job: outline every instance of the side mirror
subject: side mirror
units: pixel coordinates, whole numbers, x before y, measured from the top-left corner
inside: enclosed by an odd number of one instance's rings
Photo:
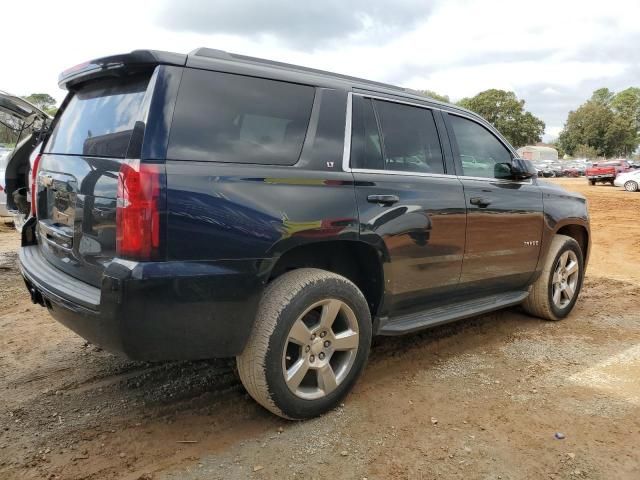
[[[537,176],[537,171],[531,162],[520,158],[514,158],[512,163],[500,163],[495,165],[495,177],[499,178],[517,180],[526,180]]]

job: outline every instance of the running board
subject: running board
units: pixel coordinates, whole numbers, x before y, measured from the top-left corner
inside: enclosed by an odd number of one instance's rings
[[[482,314],[521,303],[529,295],[529,291],[516,291],[505,293],[497,294],[471,300],[451,304],[421,311],[389,318],[381,319],[377,335],[400,335],[462,319]]]

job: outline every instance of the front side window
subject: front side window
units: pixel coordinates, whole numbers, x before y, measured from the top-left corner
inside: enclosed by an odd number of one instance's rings
[[[465,118],[453,115],[449,116],[457,144],[464,177],[468,176],[488,178],[509,178],[511,173],[509,166],[512,162],[512,156],[508,149],[491,133],[481,125]]]
[[[298,161],[308,126],[315,93],[315,89],[309,86],[226,73],[186,69],[183,75],[172,124],[167,157],[171,159],[239,163],[293,165]]]

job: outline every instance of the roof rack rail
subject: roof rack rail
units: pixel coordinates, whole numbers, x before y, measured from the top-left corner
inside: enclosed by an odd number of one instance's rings
[[[247,63],[260,64],[277,68],[302,72],[318,75],[327,76],[360,83],[373,85],[403,92],[415,93],[407,89],[386,83],[369,80],[347,75],[335,73],[298,65],[255,57],[231,53],[221,50],[203,47],[192,50],[189,54],[191,56],[196,56],[214,59],[244,62]]]

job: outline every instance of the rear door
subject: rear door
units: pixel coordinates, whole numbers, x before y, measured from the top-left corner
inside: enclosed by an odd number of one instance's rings
[[[533,180],[517,181],[508,179],[509,165],[514,157],[513,151],[486,127],[470,118],[451,114],[444,114],[463,186],[468,215],[467,220],[466,242],[461,281],[461,290],[467,295],[475,296],[495,291],[517,290],[526,286],[537,265],[543,229],[543,210],[542,193]],[[474,162],[464,161],[469,157],[474,157]]]
[[[446,136],[440,113],[426,107],[383,98],[354,94],[352,98],[352,133],[350,166],[354,176],[357,203],[359,211],[361,239],[382,248],[389,255],[385,264],[386,294],[391,303],[387,306],[389,313],[421,304],[446,301],[446,294],[456,293],[461,271],[464,248],[466,215],[462,185],[453,172],[453,164],[447,161]]]
[[[69,95],[43,150],[37,174],[37,208],[39,243],[43,255],[50,263],[74,277],[96,286],[100,285],[102,271],[115,255],[116,194],[120,167],[137,137],[141,138],[144,131],[145,107],[151,72],[128,76],[103,78],[88,82]]]

